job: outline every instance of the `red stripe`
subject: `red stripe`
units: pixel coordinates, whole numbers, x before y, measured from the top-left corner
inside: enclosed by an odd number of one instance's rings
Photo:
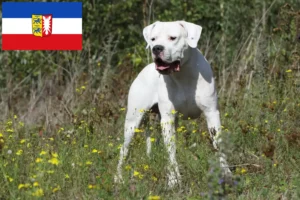
[[[48,37],[38,37],[31,34],[22,35],[20,34],[3,34],[2,37],[2,50],[82,50],[82,35],[80,34],[64,35],[66,34],[55,34]]]

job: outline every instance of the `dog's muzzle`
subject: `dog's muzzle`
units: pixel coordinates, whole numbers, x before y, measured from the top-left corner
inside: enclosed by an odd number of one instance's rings
[[[168,63],[164,61],[160,58],[155,58],[154,60],[156,67],[156,69],[159,73],[164,74],[169,74],[173,72],[179,72],[180,70],[180,61],[178,61],[178,60],[171,63]]]

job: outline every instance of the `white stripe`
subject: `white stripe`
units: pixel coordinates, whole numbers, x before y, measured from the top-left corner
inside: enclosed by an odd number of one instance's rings
[[[32,34],[32,23],[31,18],[2,18],[2,34]],[[52,34],[82,34],[82,19],[80,18],[53,18],[52,26],[53,24]]]

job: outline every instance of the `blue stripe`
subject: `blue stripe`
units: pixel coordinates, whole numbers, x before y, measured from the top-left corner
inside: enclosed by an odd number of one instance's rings
[[[31,18],[33,13],[34,14],[52,14],[53,18],[82,18],[82,3],[80,2],[3,2],[2,5],[2,18]]]

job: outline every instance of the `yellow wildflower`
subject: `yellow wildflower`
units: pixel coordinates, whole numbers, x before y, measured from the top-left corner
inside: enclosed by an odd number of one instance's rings
[[[120,108],[120,111],[125,111],[127,109],[125,108]]]
[[[42,162],[44,160],[40,158],[36,158],[35,162],[38,163]]]
[[[99,151],[97,149],[93,149],[92,152],[93,153],[97,153]]]
[[[45,153],[47,152],[42,150],[39,155],[41,156],[47,154]]]
[[[141,174],[137,171],[136,172],[135,170],[133,175],[135,176],[139,176]]]
[[[154,181],[157,181],[158,180],[157,177],[153,176],[150,178]]]
[[[155,138],[151,137],[150,140],[151,142],[155,142]]]
[[[54,157],[49,160],[47,161],[50,163],[54,165],[57,165],[61,162],[55,157]]]
[[[131,168],[131,166],[130,165],[126,165],[125,168],[126,170],[130,170]]]
[[[160,196],[150,196],[149,195],[148,200],[160,200],[161,199]]]
[[[86,161],[86,165],[92,165],[92,162],[90,161]]]
[[[146,172],[149,168],[149,166],[148,165],[144,165],[144,169]]]
[[[240,172],[242,174],[246,173],[248,171],[244,168],[242,168]]]
[[[90,189],[95,189],[96,187],[96,185],[89,184],[88,187]]]
[[[58,156],[58,154],[56,153],[52,153],[52,157],[57,158]]]
[[[32,196],[40,197],[44,195],[43,189],[39,188],[40,189],[34,190],[36,191],[32,193]]]
[[[293,70],[290,69],[286,70],[286,73],[291,73],[292,71]]]
[[[33,185],[34,187],[38,187],[39,185],[39,183],[38,182],[34,182]]]
[[[16,156],[17,155],[19,156],[23,154],[23,150],[19,150],[16,152]]]
[[[144,131],[141,129],[135,128],[134,131],[136,133],[140,133]]]
[[[25,189],[30,187],[31,185],[28,183],[24,183],[26,184],[19,184],[18,187],[19,190],[23,188],[25,188]]]
[[[67,174],[65,174],[65,178],[68,179],[71,177]]]
[[[173,109],[171,112],[173,115],[177,113],[178,112]]]
[[[54,193],[61,189],[59,185],[58,186],[52,189],[53,194]]]
[[[20,144],[22,144],[26,142],[25,138],[24,140],[23,138],[21,141],[20,139]]]

